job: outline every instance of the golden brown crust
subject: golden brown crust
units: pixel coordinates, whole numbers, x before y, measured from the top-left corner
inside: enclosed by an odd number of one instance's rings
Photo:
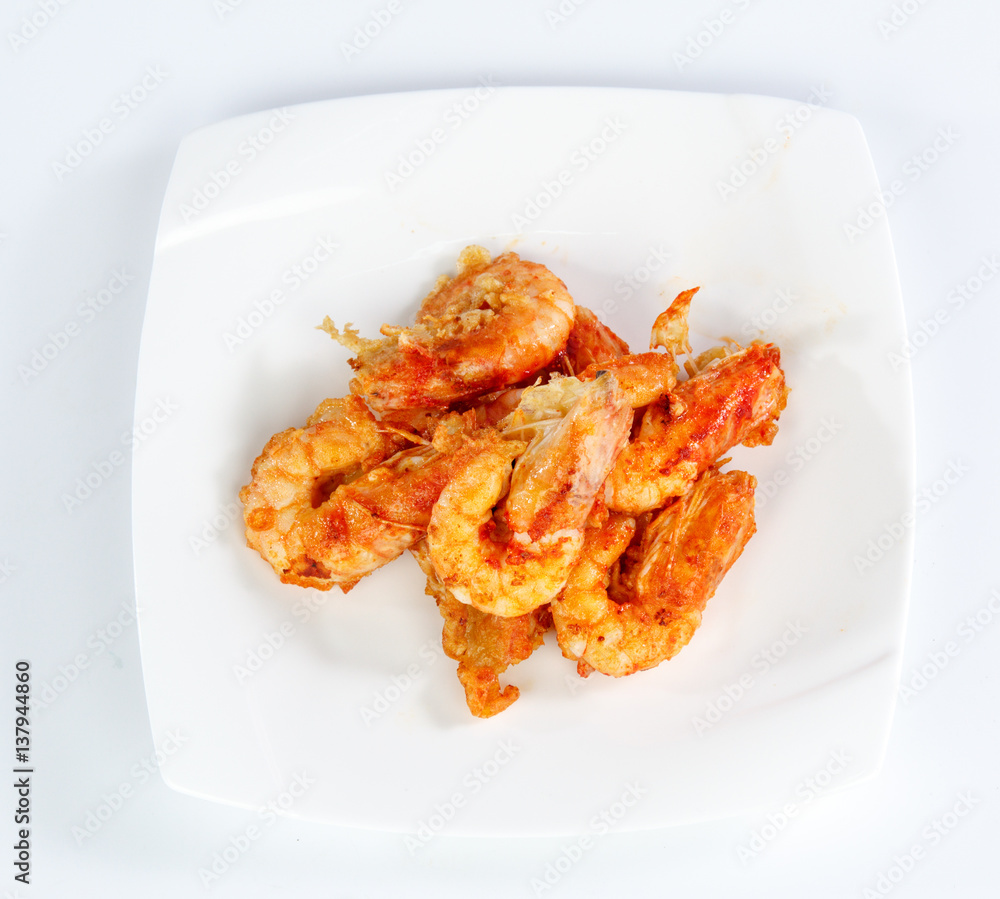
[[[457,670],[472,715],[489,718],[516,702],[520,690],[499,680],[507,669],[529,657],[553,625],[564,656],[576,662],[578,674],[630,675],[671,658],[691,639],[716,588],[754,532],[752,477],[744,472],[720,473],[720,457],[734,445],[761,446],[772,442],[788,393],[777,347],[756,342],[744,350],[732,341],[691,358],[686,317],[696,288],[681,292],[653,324],[649,352],[635,353],[587,308],[575,306],[563,283],[544,266],[473,246],[462,250],[454,277],[439,277],[410,327],[382,326],[382,339],[364,339],[352,328],[324,322],[323,329],[354,352],[352,397],[322,402],[305,426],[275,434],[253,466],[251,483],[241,490],[248,539],[287,584],[348,591],[368,573],[409,548],[427,576],[426,589],[443,617],[442,644]],[[689,379],[678,384],[680,354]]]
[[[329,319],[322,328],[357,355],[349,362],[358,375],[351,382],[351,390],[378,411],[406,409],[443,409],[452,404],[521,383],[547,368],[564,348],[573,323],[574,303],[564,283],[543,265],[519,259],[516,253],[504,253],[491,260],[482,248],[471,247],[462,252],[457,277],[440,281],[423,303],[416,323],[410,327],[382,326],[383,340],[364,340],[347,327],[342,334]]]
[[[576,305],[573,326],[568,337],[565,350],[565,357],[569,365],[569,374],[578,374],[589,366],[611,361],[629,353],[628,344],[599,319],[589,308]]]
[[[749,446],[770,442],[777,430],[776,420],[784,408],[788,392],[780,362],[780,353],[776,345],[755,343],[744,350],[727,356],[676,387],[666,396],[647,407],[636,435],[620,456],[609,479],[612,495],[608,508],[635,515],[662,506],[668,498],[685,494],[696,478],[732,447],[742,442]]]
[[[691,353],[688,335],[688,324],[687,319],[691,300],[700,288],[696,287],[679,293],[667,310],[658,316],[654,323],[651,333],[650,348],[663,347],[674,356]]]
[[[722,473],[712,469],[703,474],[689,494],[674,501],[638,532],[638,543],[629,543],[637,532],[634,520],[620,513],[613,514],[607,526],[589,533],[580,560],[561,597],[552,603],[552,614],[563,655],[592,669],[618,677],[649,669],[671,658],[687,644],[699,626],[705,606],[755,531],[753,511],[755,478],[742,471]],[[616,580],[619,590],[608,590]]]
[[[500,688],[499,677],[508,667],[524,660],[542,643],[544,633],[552,624],[547,605],[519,617],[505,618],[481,611],[454,598],[437,576],[426,548],[426,541],[421,541],[410,550],[427,576],[426,593],[434,598],[444,620],[442,643],[446,655],[459,663],[457,673],[465,691],[467,705],[474,716],[482,718],[490,717],[504,710],[518,698],[519,690],[514,684]]]
[[[614,374],[633,409],[640,409],[661,398],[675,386],[678,367],[672,355],[668,353],[654,352],[646,352],[637,354],[629,354],[616,359],[590,365],[580,375],[581,380],[589,380],[606,371]]]

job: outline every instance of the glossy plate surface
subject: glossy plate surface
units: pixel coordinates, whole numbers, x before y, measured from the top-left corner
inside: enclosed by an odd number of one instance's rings
[[[895,703],[912,552],[913,430],[909,372],[888,359],[903,343],[904,321],[890,238],[884,219],[859,227],[857,208],[871,201],[878,183],[860,126],[847,115],[783,99],[607,89],[510,89],[481,85],[476,89],[362,97],[251,115],[206,128],[182,142],[163,205],[141,348],[135,421],[150,430],[134,457],[134,546],[144,678],[155,741],[179,732],[186,739],[161,768],[174,789],[255,809],[274,800],[289,814],[348,825],[419,833],[534,834],[646,828],[810,801],[802,784],[818,775],[830,791],[874,774],[880,765]],[[651,322],[680,289],[701,284],[690,316],[696,352],[726,337],[777,341],[792,393],[773,446],[733,452],[734,463],[758,477],[757,534],[711,602],[693,642],[672,662],[630,679],[579,678],[550,635],[531,659],[507,673],[522,695],[510,709],[484,722],[468,714],[453,663],[440,652],[441,621],[414,562],[404,556],[345,595],[283,586],[244,541],[238,492],[268,437],[305,419],[323,398],[347,393],[348,353],[315,328],[327,314],[373,337],[382,323],[409,323],[423,295],[469,242],[543,262],[637,349],[646,349]]]

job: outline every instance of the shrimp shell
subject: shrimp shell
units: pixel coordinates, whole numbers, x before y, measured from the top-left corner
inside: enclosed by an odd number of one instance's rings
[[[566,343],[565,355],[572,373],[578,374],[590,365],[598,364],[618,358],[629,353],[628,344],[607,326],[601,322],[593,311],[581,305],[576,305],[574,322]]]
[[[429,553],[437,576],[456,598],[481,610],[506,617],[521,616],[546,603],[561,590],[581,548],[586,520],[618,453],[626,442],[633,412],[610,373],[586,385],[573,378],[525,391],[521,404],[534,410],[523,423],[506,433],[535,432],[530,444],[510,439],[495,440],[457,472],[453,480],[442,490],[428,526]],[[578,398],[566,415],[550,425],[541,420],[543,405],[531,406],[535,396],[552,394],[557,404],[565,401],[569,381],[575,382]],[[493,508],[509,488],[499,525],[493,518]],[[517,412],[507,418],[521,422]],[[512,477],[511,462],[519,460]]]
[[[589,530],[580,563],[575,567],[561,596],[550,604],[557,637],[564,656],[578,662],[578,671],[585,677],[592,669],[616,678],[651,668],[676,655],[689,641],[700,624],[706,604],[755,531],[753,511],[755,479],[743,471],[721,473],[712,468],[699,479],[692,491],[660,512],[643,531],[633,570],[621,581],[632,588],[625,597],[610,597],[608,588],[614,574],[612,567],[625,551],[636,529],[634,518],[614,513],[605,528]]]
[[[433,409],[518,384],[543,370],[564,348],[574,320],[574,303],[564,283],[543,265],[522,260],[514,253],[505,253],[492,260],[482,247],[467,247],[459,258],[459,273],[454,279],[442,279],[422,304],[416,325],[409,328],[382,326],[383,340],[363,340],[348,326],[342,333],[328,317],[321,328],[357,354],[350,362],[357,374],[350,384],[352,392],[365,398],[376,411],[416,408]]]
[[[737,443],[750,446],[770,443],[777,432],[777,419],[785,406],[788,392],[777,346],[755,343],[746,349],[728,355],[682,383],[646,409],[635,437],[619,457],[609,479],[609,509],[634,515],[664,506],[669,499],[687,492],[697,477]]]
[[[385,433],[358,397],[324,401],[305,429],[291,429],[274,436],[254,464],[251,483],[239,493],[245,507],[247,543],[269,562],[284,583],[327,590],[336,584],[346,593],[364,576],[393,560],[424,535],[435,501],[456,467],[478,451],[482,440],[466,439],[468,427],[473,418],[450,414],[438,424],[432,441],[385,457],[402,440],[393,430]]]
[[[521,616],[506,618],[481,611],[456,599],[438,578],[431,562],[426,540],[422,540],[409,549],[428,578],[425,593],[435,599],[443,620],[442,643],[446,656],[458,662],[457,674],[465,692],[467,704],[473,715],[482,718],[491,717],[509,707],[519,696],[519,689],[511,683],[501,688],[499,677],[508,667],[524,660],[543,642],[543,635],[552,624],[547,605]]]
[[[244,505],[247,545],[256,550],[272,566],[283,582],[329,589],[333,582],[330,573],[323,570],[307,553],[298,521],[339,484],[357,477],[387,458],[398,445],[393,438],[383,433],[373,415],[359,398],[325,399],[308,420],[305,428],[290,428],[273,436],[253,464],[250,483],[241,489],[240,498]]]

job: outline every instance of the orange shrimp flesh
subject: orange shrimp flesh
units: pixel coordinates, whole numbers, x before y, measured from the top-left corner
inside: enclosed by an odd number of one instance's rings
[[[586,384],[569,378],[525,391],[519,409],[504,422],[506,439],[495,440],[484,452],[457,471],[454,478],[442,491],[428,527],[428,544],[433,566],[443,584],[460,600],[481,610],[506,617],[521,616],[546,603],[561,590],[581,548],[586,520],[617,456],[626,441],[633,413],[612,374]],[[540,421],[548,401],[532,406],[538,397],[575,397],[569,411],[547,426]],[[529,444],[509,438],[522,434],[532,436]],[[494,519],[494,509],[505,493],[500,516]],[[511,462],[519,460],[512,476]]]
[[[442,281],[424,301],[416,324],[409,328],[383,326],[383,340],[363,340],[348,326],[342,334],[328,317],[321,328],[357,354],[350,362],[357,375],[351,382],[351,392],[364,397],[374,410],[445,408],[455,402],[516,385],[544,370],[564,347],[574,320],[574,303],[563,282],[541,264],[521,260],[515,253],[505,253],[492,260],[482,247],[468,247],[460,256],[457,277]]]
[[[635,534],[635,520],[621,513],[613,514],[604,528],[589,528],[585,546],[561,596],[552,602],[551,609],[558,642],[565,657],[578,662],[578,672],[585,677],[592,670],[618,677],[649,669],[674,656],[687,644],[700,624],[705,606],[755,530],[753,511],[755,478],[742,471],[722,473],[713,468],[702,475],[690,493],[674,502],[650,521],[633,556],[634,569],[615,579],[613,570]],[[629,587],[623,596],[608,587],[615,580]]]
[[[785,406],[788,392],[776,345],[755,343],[745,349],[727,356],[675,387],[670,393],[650,405],[644,413],[636,435],[619,457],[609,479],[609,509],[635,515],[664,506],[669,499],[687,492],[697,477],[737,443],[747,446],[769,445],[777,431],[777,419]]]
[[[507,668],[524,660],[543,642],[543,634],[552,625],[548,606],[542,606],[522,616],[504,617],[481,611],[456,599],[440,581],[431,563],[426,541],[422,540],[409,549],[427,576],[426,594],[434,598],[444,621],[442,636],[443,649],[448,657],[458,662],[457,674],[465,692],[467,705],[474,716],[482,718],[491,717],[509,707],[519,696],[519,688],[510,683],[501,688],[499,677]]]
[[[241,489],[240,498],[244,505],[247,545],[256,550],[274,569],[284,582],[329,589],[333,582],[329,573],[322,570],[306,552],[298,522],[341,484],[356,478],[381,462],[399,447],[398,439],[383,432],[375,418],[359,398],[326,399],[308,420],[305,428],[291,428],[273,436],[253,464],[250,483]]]

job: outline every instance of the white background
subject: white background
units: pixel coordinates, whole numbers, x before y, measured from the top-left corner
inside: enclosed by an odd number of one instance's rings
[[[505,85],[593,85],[759,93],[804,100],[819,85],[832,94],[830,105],[860,118],[883,186],[904,185],[889,212],[914,355],[918,489],[932,486],[954,461],[969,469],[919,520],[903,682],[922,666],[935,675],[899,704],[883,771],[875,781],[813,801],[749,862],[737,852],[767,820],[760,816],[602,838],[543,895],[866,896],[893,877],[892,896],[988,896],[995,890],[995,841],[1000,832],[996,684],[1000,626],[995,612],[997,526],[987,510],[997,493],[994,349],[999,279],[989,280],[959,309],[954,292],[999,253],[1000,9],[985,0],[801,2],[766,0],[679,3],[579,1],[481,5],[451,0],[400,0],[382,33],[348,59],[342,47],[382,4],[190,0],[139,4],[116,0],[70,0],[49,17],[36,2],[15,0],[0,11],[0,287],[0,388],[3,398],[0,606],[4,617],[0,674],[12,696],[14,659],[31,659],[36,689],[52,681],[82,653],[87,664],[49,707],[33,715],[32,885],[13,881],[13,789],[1,790],[0,890],[21,897],[146,896],[527,896],[572,839],[465,839],[442,836],[413,856],[398,837],[282,819],[207,890],[197,874],[248,825],[248,813],[171,792],[159,778],[134,775],[153,754],[132,607],[129,455],[82,505],[68,510],[62,497],[130,432],[140,331],[160,203],[179,139],[196,128],[242,113],[321,99],[412,89],[472,86],[483,76]],[[58,173],[68,148],[106,116],[115,127],[77,168]],[[134,791],[97,833],[81,841],[73,833],[124,782]],[[77,306],[107,284],[116,269],[133,279],[98,315],[82,317]],[[163,74],[159,85],[123,118],[115,99],[140,83],[149,66]],[[74,322],[76,331],[41,371],[24,376],[34,353]],[[732,19],[689,63],[679,58],[726,8]],[[940,158],[920,168],[913,161],[942,134]],[[945,820],[962,796],[971,797],[969,814]],[[958,628],[979,612],[982,623],[970,640]],[[126,624],[110,645],[102,634],[118,619]],[[935,840],[925,835],[944,820],[958,822]],[[941,309],[948,315],[935,330],[923,324]],[[37,15],[37,34],[21,19]]]

